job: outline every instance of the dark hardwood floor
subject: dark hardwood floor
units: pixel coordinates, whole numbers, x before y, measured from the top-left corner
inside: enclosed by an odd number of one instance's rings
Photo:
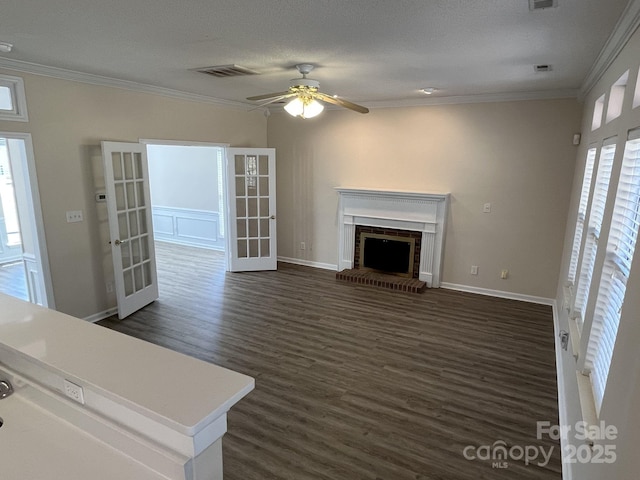
[[[0,292],[9,295],[25,300],[29,300],[26,282],[24,267],[22,261],[3,264],[0,264]]]
[[[277,272],[224,273],[223,256],[219,252],[157,244],[160,299],[121,322],[114,317],[99,324],[252,376],[256,378],[256,389],[228,413],[228,432],[223,439],[225,480],[310,480],[561,479],[559,445],[547,438],[536,439],[536,421],[558,422],[552,314],[550,307],[438,289],[417,295],[338,282],[333,272],[281,263]],[[544,468],[536,465],[543,457],[526,466],[524,460],[507,459],[507,468],[492,468],[491,461],[467,460],[463,454],[465,447],[491,446],[501,440],[509,447],[553,448],[552,460]]]

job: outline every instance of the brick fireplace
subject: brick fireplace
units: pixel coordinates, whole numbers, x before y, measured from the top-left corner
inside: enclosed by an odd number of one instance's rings
[[[413,238],[418,248],[414,253],[412,278],[421,280],[431,287],[439,287],[441,280],[445,228],[449,194],[441,194],[346,188],[336,188],[340,196],[338,216],[339,248],[338,271],[353,269],[360,271],[360,244],[362,232],[400,237]]]
[[[409,278],[419,278],[419,273],[421,242],[421,233],[413,231],[369,226],[356,225],[355,232],[354,261],[353,269],[367,269],[375,271],[381,271]],[[408,245],[407,252],[407,261],[406,270],[394,269],[393,267],[385,268],[381,268],[377,265],[371,266],[366,264],[363,260],[365,253],[365,249],[362,241],[369,238],[392,241],[398,241]]]

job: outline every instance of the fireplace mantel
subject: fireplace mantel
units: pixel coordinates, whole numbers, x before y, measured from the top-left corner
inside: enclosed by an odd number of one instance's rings
[[[420,265],[419,278],[427,283],[428,287],[440,287],[441,278],[445,228],[449,198],[449,193],[441,194],[337,187],[336,190],[340,196],[338,217],[339,243],[338,271],[353,268],[355,239],[355,226],[359,225],[417,231],[422,232],[422,247],[420,257]]]

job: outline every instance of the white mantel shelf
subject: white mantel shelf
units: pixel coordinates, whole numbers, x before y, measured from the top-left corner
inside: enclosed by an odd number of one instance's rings
[[[355,244],[355,225],[416,231],[422,232],[422,246],[421,250],[419,278],[427,283],[428,287],[439,287],[441,282],[443,253],[449,193],[436,193],[337,187],[336,190],[340,196],[338,217],[339,243],[338,271],[353,268]]]

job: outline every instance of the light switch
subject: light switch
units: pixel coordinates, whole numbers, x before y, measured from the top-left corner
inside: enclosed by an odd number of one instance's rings
[[[83,220],[83,212],[80,210],[76,211],[67,211],[66,214],[67,223],[71,223],[82,222]]]

